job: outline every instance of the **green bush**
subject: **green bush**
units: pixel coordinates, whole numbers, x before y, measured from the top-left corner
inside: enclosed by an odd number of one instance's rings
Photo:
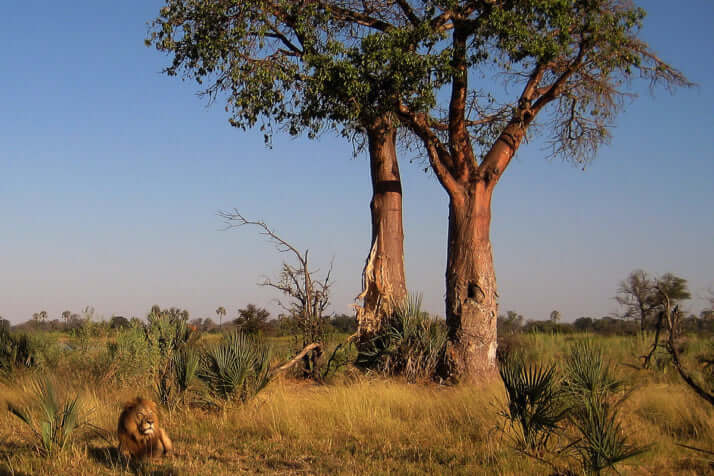
[[[59,399],[51,380],[45,377],[34,381],[32,387],[32,401],[30,405],[24,407],[8,403],[8,410],[26,424],[32,432],[35,446],[42,455],[50,456],[65,449],[72,441],[77,431],[90,424],[82,420],[83,416],[79,397]]]
[[[568,466],[578,466],[585,474],[600,474],[602,470],[614,467],[617,463],[642,453],[647,449],[629,444],[627,436],[619,421],[618,408],[627,396],[624,383],[617,376],[611,363],[605,360],[603,350],[589,339],[574,343],[566,356],[560,376],[555,365],[546,366],[535,363],[526,366],[521,357],[510,356],[501,363],[500,372],[506,390],[507,406],[501,413],[515,432],[515,447],[525,454],[551,465],[559,475],[573,473],[560,467],[558,458],[566,457],[569,462]],[[554,440],[564,444],[558,448],[549,444]]]
[[[19,368],[24,367],[28,368],[36,365],[36,360],[35,350],[29,337],[26,334],[16,335],[11,334],[7,325],[0,327],[0,372],[10,373]]]
[[[519,357],[509,357],[501,365],[499,371],[506,390],[507,404],[505,410],[501,412],[510,427],[515,433],[515,444],[519,449],[539,452],[547,448],[550,439],[560,428],[560,424],[567,412],[567,408],[560,396],[560,387],[555,365],[546,366],[535,363],[527,366]]]
[[[152,369],[157,368],[161,359],[159,349],[151,346],[146,338],[143,326],[132,325],[127,328],[117,329],[114,341],[107,344],[107,361],[113,366],[113,379],[122,383],[126,383],[136,378],[150,374]]]
[[[397,307],[394,315],[385,330],[361,348],[358,357],[358,364],[364,367],[374,369],[389,375],[404,375],[409,382],[433,378],[443,357],[447,341],[447,330],[444,322],[431,317],[428,313],[421,311],[421,295],[413,295],[402,305]]]
[[[200,365],[200,354],[196,349],[187,346],[176,352],[165,369],[158,377],[155,384],[155,391],[158,401],[163,405],[170,408],[175,406],[180,402],[186,403],[186,399],[188,392],[192,387],[198,376]]]
[[[624,383],[616,377],[612,364],[605,359],[602,348],[593,344],[589,339],[573,344],[565,361],[563,391],[569,401],[569,419],[579,436],[570,446],[574,451],[585,474],[599,474],[604,469],[613,468],[615,464],[647,451],[645,447],[637,447],[629,444],[626,434],[619,422],[618,407],[628,395],[624,392]]]
[[[251,398],[268,384],[270,377],[270,347],[258,336],[252,336],[239,332],[234,332],[224,336],[222,341],[206,349],[201,358],[201,368],[198,375],[206,385],[212,395],[223,400],[237,400],[244,402]]]

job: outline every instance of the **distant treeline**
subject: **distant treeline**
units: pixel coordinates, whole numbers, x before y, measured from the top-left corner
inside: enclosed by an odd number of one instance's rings
[[[639,333],[641,325],[637,320],[610,316],[605,316],[600,318],[580,317],[573,322],[561,322],[555,319],[538,321],[526,319],[512,310],[498,316],[498,332],[501,337],[519,333],[533,333],[564,334],[580,332],[588,332],[601,335],[635,335]],[[210,333],[240,330],[249,333],[261,333],[266,336],[279,337],[299,334],[298,323],[294,317],[282,313],[273,319],[266,309],[250,304],[244,308],[238,310],[238,317],[220,324],[211,318],[200,318],[190,319],[188,311],[172,308],[161,311],[186,321],[200,331]],[[71,332],[86,327],[89,322],[94,327],[106,330],[126,328],[134,325],[143,326],[145,321],[136,317],[113,316],[108,320],[95,319],[93,312],[84,312],[83,315],[71,314],[67,319],[39,320],[34,318],[20,324],[13,326],[5,319],[0,318],[0,327],[17,331],[48,331]],[[714,314],[710,312],[702,312],[700,316],[692,314],[681,320],[681,332],[714,335]],[[358,329],[355,317],[347,314],[336,314],[323,317],[328,330],[339,333],[352,334]],[[657,316],[652,316],[645,320],[645,330],[655,330]]]
[[[640,324],[637,320],[606,316],[600,318],[580,317],[571,323],[558,322],[553,320],[534,321],[524,319],[522,315],[512,311],[498,316],[498,332],[500,337],[520,333],[535,333],[564,334],[580,332],[588,332],[601,335],[636,335],[641,331]],[[680,329],[684,333],[693,333],[709,335],[714,335],[714,316],[708,313],[703,313],[699,317],[693,314],[682,319]],[[655,330],[656,324],[656,316],[645,321],[645,330]]]
[[[161,310],[156,306],[148,313],[165,314],[185,321],[190,325],[203,332],[212,333],[224,331],[241,330],[247,333],[261,333],[267,336],[284,336],[295,335],[299,332],[297,320],[292,316],[281,314],[276,318],[271,318],[270,312],[265,309],[250,304],[244,308],[238,310],[238,317],[231,320],[226,320],[219,324],[211,318],[197,318],[191,319],[188,311],[175,308]],[[56,319],[52,320],[33,318],[23,323],[12,326],[8,320],[0,318],[0,326],[9,330],[24,332],[40,331],[73,332],[85,328],[91,323],[95,333],[100,334],[111,329],[121,329],[133,326],[144,326],[146,321],[136,317],[112,316],[109,320],[96,319],[92,309],[81,314],[69,314],[66,319]],[[356,317],[343,314],[322,317],[328,330],[340,333],[353,334],[357,329]]]

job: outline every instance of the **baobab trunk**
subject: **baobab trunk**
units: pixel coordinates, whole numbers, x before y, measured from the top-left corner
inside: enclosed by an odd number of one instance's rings
[[[491,216],[490,205],[492,191],[481,181],[469,186],[465,193],[452,196],[450,202],[446,283],[446,318],[449,334],[445,363],[447,375],[453,378],[474,381],[482,380],[496,374],[497,324],[498,298],[489,232]]]
[[[374,121],[367,130],[370,159],[370,166],[373,194],[371,202],[372,236],[370,252],[367,258],[363,273],[363,290],[357,299],[363,299],[362,305],[357,307],[358,331],[359,340],[363,342],[379,332],[385,320],[393,311],[395,304],[400,304],[406,297],[403,243],[404,236],[402,220],[402,190],[396,152],[396,128],[389,118],[383,116]]]

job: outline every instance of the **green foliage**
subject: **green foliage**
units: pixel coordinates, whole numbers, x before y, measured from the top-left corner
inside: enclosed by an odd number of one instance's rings
[[[411,295],[403,305],[397,307],[391,321],[382,332],[361,348],[357,362],[362,366],[380,371],[389,375],[404,375],[409,382],[433,378],[442,360],[447,340],[447,330],[444,321],[433,318],[426,313],[421,311],[421,295]]]
[[[599,474],[603,469],[613,468],[618,463],[644,452],[647,448],[633,446],[620,423],[618,408],[628,395],[624,391],[624,383],[618,379],[611,364],[604,357],[603,349],[589,340],[583,340],[572,345],[565,359],[561,377],[555,365],[525,364],[522,358],[510,356],[501,364],[500,373],[506,390],[507,406],[500,414],[506,418],[509,428],[515,431],[515,446],[526,454],[548,463],[560,472],[557,461],[547,458],[562,455],[575,459],[576,463],[587,474]],[[556,436],[559,442],[564,440],[568,443],[558,448],[552,444]]]
[[[340,315],[335,315],[330,318],[329,323],[336,331],[345,334],[354,334],[357,330],[357,320],[354,315],[338,314]]]
[[[147,318],[147,323],[144,327],[144,333],[146,341],[152,355],[158,356],[153,369],[159,372],[168,372],[167,367],[177,352],[185,347],[194,345],[200,337],[200,333],[194,328],[188,324],[188,313],[175,308],[161,310],[158,306],[154,306]]]
[[[165,360],[157,346],[152,346],[146,335],[144,327],[141,323],[133,322],[126,328],[120,328],[116,330],[114,340],[107,342],[106,350],[102,355],[98,356],[97,360],[103,359],[105,363],[103,368],[97,370],[97,377],[106,382],[110,381],[120,384],[138,383],[146,378],[152,378]]]
[[[107,321],[95,321],[95,311],[93,307],[87,306],[82,312],[82,317],[77,317],[70,334],[74,337],[75,343],[83,352],[89,351],[90,342],[93,338],[106,336],[109,333],[110,325]]]
[[[566,414],[567,408],[560,396],[560,387],[555,365],[548,366],[537,364],[526,365],[520,357],[509,357],[501,365],[499,371],[506,390],[507,402],[507,409],[500,414],[506,418],[511,429],[515,430],[515,444],[520,449],[538,452],[546,449],[553,434],[559,430],[561,422]]]
[[[414,112],[440,113],[437,91],[462,74],[458,59],[462,53],[445,26],[458,16],[462,20],[450,26],[465,38],[465,69],[490,75],[494,68],[511,84],[523,80],[524,95],[497,101],[498,94],[470,89],[467,95],[471,110],[482,122],[472,130],[475,144],[490,148],[507,123],[531,122],[545,104],[553,103],[547,129],[554,154],[580,164],[590,159],[600,144],[607,142],[612,121],[630,95],[623,86],[637,73],[652,82],[671,86],[691,85],[682,74],[660,60],[638,36],[646,12],[633,4],[616,0],[563,1],[559,0],[518,0],[506,2],[409,2],[406,8],[398,2],[272,2],[253,0],[240,2],[168,0],[153,23],[146,43],[173,57],[165,71],[170,75],[182,74],[197,81],[212,100],[220,93],[227,93],[232,125],[246,129],[262,120],[267,139],[274,123],[282,124],[294,135],[305,129],[313,136],[326,124],[342,127],[345,134],[365,126],[377,115],[397,112],[399,104]],[[538,78],[537,91],[525,87],[530,78]]]
[[[246,307],[238,310],[239,317],[232,322],[243,332],[249,334],[255,334],[264,331],[268,326],[267,321],[270,315],[269,311],[263,308],[259,308],[252,304],[248,304]]]
[[[154,381],[155,392],[159,402],[165,406],[172,407],[185,397],[186,392],[196,374],[198,359],[194,348],[201,335],[195,327],[188,324],[189,315],[187,311],[174,308],[163,310],[158,306],[153,306],[147,318],[147,323],[144,327],[144,336],[150,359]]]
[[[129,320],[122,316],[113,316],[110,320],[110,328],[115,329],[123,329],[127,328],[131,325]]]
[[[34,381],[32,387],[32,404],[28,407],[23,407],[8,403],[8,411],[26,424],[32,432],[35,446],[40,453],[47,456],[51,456],[65,449],[72,441],[78,430],[89,424],[82,420],[82,407],[78,396],[63,399],[58,396],[54,386],[49,378],[45,377]]]
[[[198,376],[204,381],[212,395],[224,400],[236,400],[244,402],[251,398],[267,385],[270,379],[270,347],[263,342],[262,338],[245,334],[240,332],[225,335],[222,341],[207,348],[201,356],[201,367]]]
[[[497,328],[499,336],[515,334],[521,330],[524,322],[524,317],[516,312],[514,311],[507,311],[506,315],[499,315],[497,319]]]
[[[293,135],[306,130],[312,138],[326,125],[341,127],[345,135],[369,123],[371,118],[392,110],[397,99],[425,111],[435,104],[435,87],[448,77],[434,73],[449,66],[448,50],[430,55],[414,47],[429,48],[442,39],[443,33],[431,30],[427,22],[415,27],[391,29],[374,33],[367,29],[353,28],[343,15],[345,10],[335,2],[322,3],[253,0],[238,2],[168,0],[153,23],[146,43],[172,55],[172,61],[165,71],[169,75],[181,74],[196,81],[210,99],[227,92],[226,112],[231,111],[231,125],[245,129],[261,121],[268,142],[274,124],[283,125]]]
[[[0,372],[10,373],[17,368],[24,367],[33,367],[36,363],[36,358],[35,351],[30,338],[26,335],[14,335],[10,333],[9,326],[0,326]]]
[[[569,445],[575,452],[584,471],[588,474],[599,474],[604,469],[613,468],[615,464],[645,452],[646,448],[629,445],[627,435],[619,422],[618,407],[627,395],[618,395],[623,389],[624,383],[615,376],[612,365],[605,360],[602,348],[594,345],[590,340],[584,340],[572,346],[565,363],[563,390],[570,404],[569,419],[579,434],[578,438]]]
[[[198,352],[190,347],[186,347],[174,356],[173,365],[177,386],[180,393],[186,392],[197,378],[200,365],[200,356]]]
[[[621,391],[624,385],[615,375],[611,364],[605,360],[602,347],[596,346],[589,338],[577,342],[572,346],[565,360],[565,380],[563,386],[563,390],[572,400],[576,402],[585,398],[591,398],[597,401],[603,401],[607,397]]]
[[[198,377],[200,367],[201,357],[199,351],[191,347],[185,347],[176,352],[164,371],[156,380],[155,387],[155,391],[158,401],[163,405],[169,407],[174,407],[179,403],[185,403],[189,392],[193,387]]]
[[[582,401],[580,405],[574,407],[570,415],[573,424],[581,436],[570,445],[575,451],[581,465],[586,474],[599,474],[603,469],[613,468],[618,463],[645,452],[647,448],[633,446],[629,444],[627,435],[618,420],[618,412],[611,406],[594,396],[590,395]]]

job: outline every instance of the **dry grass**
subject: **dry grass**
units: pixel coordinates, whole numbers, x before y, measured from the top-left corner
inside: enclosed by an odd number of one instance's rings
[[[120,461],[113,447],[117,440],[113,432],[122,403],[138,394],[151,395],[150,387],[115,387],[89,382],[71,389],[80,391],[93,423],[111,433],[111,442],[91,433],[75,442],[69,450],[53,458],[44,458],[32,451],[26,427],[6,411],[0,412],[0,474],[252,474],[472,474],[535,475],[548,474],[548,468],[512,450],[497,428],[497,412],[504,393],[498,381],[478,388],[465,386],[446,388],[433,385],[411,385],[395,380],[374,379],[355,374],[337,384],[320,386],[285,378],[274,381],[250,403],[217,411],[183,408],[164,415],[164,424],[175,443],[176,454],[168,459],[128,466]],[[637,386],[623,408],[623,426],[636,444],[653,444],[652,450],[618,468],[625,474],[714,474],[711,458],[676,445],[680,443],[707,449],[714,449],[714,412],[677,381],[624,367],[623,371]],[[556,358],[567,345],[564,337],[548,336],[530,341],[539,357]],[[30,377],[21,376],[0,386],[0,406],[7,400],[17,401],[24,397],[23,384]],[[603,341],[620,359],[624,356],[623,340]]]

